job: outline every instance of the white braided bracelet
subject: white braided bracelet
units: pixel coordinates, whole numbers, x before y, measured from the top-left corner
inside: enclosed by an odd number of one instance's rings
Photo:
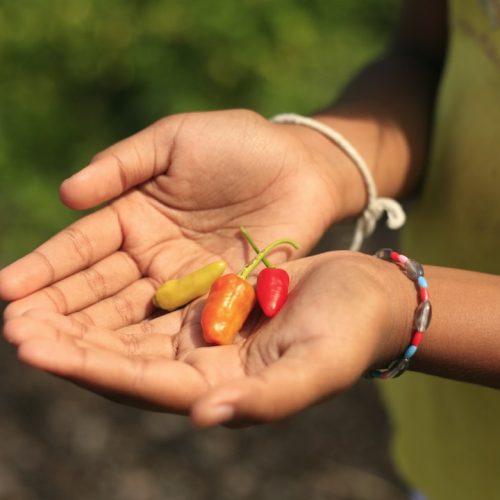
[[[387,226],[391,229],[398,229],[402,227],[406,220],[406,215],[400,204],[392,198],[383,198],[377,196],[377,189],[370,171],[366,163],[358,151],[354,148],[350,142],[337,131],[317,120],[296,114],[290,113],[275,115],[271,120],[273,123],[284,123],[302,125],[313,129],[323,134],[335,143],[353,162],[360,172],[363,178],[366,187],[368,198],[365,210],[357,220],[354,234],[352,242],[349,250],[358,251],[361,247],[364,239],[372,234],[378,221],[385,211],[387,214]]]

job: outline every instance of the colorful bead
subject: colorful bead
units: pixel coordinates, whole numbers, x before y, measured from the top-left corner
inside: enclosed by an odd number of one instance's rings
[[[398,262],[399,260],[399,253],[391,250],[390,257],[393,261]]]
[[[401,376],[408,368],[410,363],[410,359],[415,355],[424,336],[424,333],[429,326],[432,315],[432,308],[429,299],[428,284],[424,276],[424,270],[422,265],[418,262],[388,248],[384,248],[376,251],[375,256],[381,259],[394,262],[402,265],[408,277],[418,285],[420,302],[415,310],[414,323],[414,331],[410,344],[406,349],[402,357],[395,360],[385,369],[377,369],[368,371],[364,376],[367,378],[379,378],[383,380]]]
[[[375,256],[383,260],[390,261],[391,259],[391,257],[392,249],[388,248],[381,248],[383,249],[379,249],[375,254]]]
[[[408,369],[409,365],[409,358],[404,357],[394,361],[389,367],[387,373],[388,373],[387,378],[396,378],[400,376]]]
[[[400,254],[399,257],[399,262],[404,265],[406,264],[406,263],[409,259],[409,258],[402,254]]]
[[[419,286],[419,287],[424,288],[428,288],[428,284],[424,276],[422,274],[420,277],[419,275],[417,282]]]
[[[411,343],[412,346],[418,347],[420,344],[423,338],[424,334],[424,332],[418,331],[416,331],[413,335]]]
[[[409,359],[416,353],[417,349],[417,347],[413,345],[410,345],[406,350],[404,354],[404,357]]]
[[[430,303],[427,299],[426,301],[420,303],[417,307],[415,313],[414,328],[418,331],[425,332],[427,329],[431,320],[432,312],[432,308]]]
[[[409,278],[415,281],[419,279],[419,278],[423,276],[424,272],[422,265],[416,261],[412,259],[410,259],[406,262],[405,267],[405,269],[407,274]]]

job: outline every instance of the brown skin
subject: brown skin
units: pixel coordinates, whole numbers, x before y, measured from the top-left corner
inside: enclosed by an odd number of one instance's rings
[[[413,314],[417,301],[417,292],[411,281],[401,273],[396,265],[365,255],[347,252],[332,252],[283,264],[292,277],[292,289],[289,299],[278,316],[269,321],[259,316],[250,321],[234,345],[205,347],[199,322],[200,308],[196,306],[157,318],[148,322],[115,330],[89,326],[51,311],[33,310],[8,321],[5,327],[5,337],[19,347],[19,356],[26,363],[71,380],[113,399],[146,408],[179,413],[190,413],[197,426],[208,426],[232,420],[233,423],[270,421],[290,415],[314,403],[344,390],[355,382],[368,367],[383,366],[400,354],[409,341]],[[496,306],[500,297],[500,277],[428,266],[427,272],[436,313],[413,365],[430,372],[500,388],[500,369],[490,356],[499,350],[500,312]],[[459,304],[467,296],[468,314],[464,315]]]
[[[97,323],[106,312],[113,314],[114,303],[108,303],[96,312],[91,306],[127,286],[132,286],[123,297],[128,303],[141,304],[130,314],[136,319],[147,312],[145,297],[154,285],[182,272],[192,260],[207,262],[215,255],[224,257],[234,270],[246,261],[242,244],[234,238],[238,225],[245,224],[259,241],[271,241],[284,235],[301,241],[301,256],[309,251],[330,224],[361,211],[367,198],[361,177],[344,153],[323,136],[305,127],[272,124],[250,111],[234,110],[225,112],[193,113],[168,117],[98,154],[89,166],[61,184],[61,197],[69,207],[77,209],[89,208],[119,196],[112,204],[61,232],[32,253],[0,272],[0,296],[7,300],[15,300],[54,283],[58,285],[9,308],[7,318],[30,307],[55,307],[66,314],[82,309]],[[408,1],[390,53],[359,75],[330,110],[320,115],[349,138],[371,166],[382,196],[397,196],[413,188],[422,168],[427,150],[430,118],[446,34],[443,19],[445,2]]]
[[[298,411],[317,400],[345,389],[354,383],[371,363],[385,363],[398,347],[383,340],[389,326],[394,329],[393,336],[404,327],[391,316],[391,294],[406,285],[396,269],[375,258],[348,252],[332,252],[310,258],[300,259],[283,265],[291,275],[292,291],[280,314],[271,320],[258,315],[249,321],[234,345],[207,347],[203,341],[200,320],[201,307],[195,306],[148,321],[147,334],[141,324],[114,330],[89,326],[48,310],[32,310],[7,322],[4,333],[7,339],[18,346],[20,358],[31,365],[77,382],[109,397],[144,407],[183,413],[191,412],[197,425],[204,426],[220,423],[219,407],[230,405],[239,421],[269,421]]]
[[[246,327],[236,345],[206,348],[201,336],[198,305],[157,318],[151,318],[150,299],[156,283],[182,273],[182,269],[223,257],[236,270],[248,259],[244,245],[235,237],[239,224],[247,225],[259,242],[286,236],[299,240],[305,254],[331,223],[361,211],[366,197],[361,178],[344,154],[322,135],[300,126],[274,125],[248,111],[233,111],[172,116],[102,152],[88,167],[61,185],[62,200],[71,208],[87,208],[119,196],[111,205],[85,218],[32,253],[0,272],[0,295],[13,302],[6,311],[5,336],[18,346],[20,359],[31,365],[46,370],[110,397],[144,407],[191,414],[196,425],[206,426],[224,422],[268,421],[284,417],[352,385],[368,367],[383,366],[400,354],[408,342],[417,294],[411,282],[393,265],[361,254],[331,253],[282,265],[292,274],[291,298],[272,322],[256,316]],[[371,165],[381,196],[399,196],[416,188],[427,155],[430,119],[446,46],[445,2],[408,0],[391,51],[356,77],[335,105],[318,116],[347,136]],[[432,324],[412,367],[426,372],[496,387],[500,387],[499,362],[491,357],[500,350],[499,313],[500,277],[428,266],[427,271],[435,313]],[[273,257],[273,263],[287,258],[283,252]],[[463,297],[467,297],[468,308],[461,307]]]

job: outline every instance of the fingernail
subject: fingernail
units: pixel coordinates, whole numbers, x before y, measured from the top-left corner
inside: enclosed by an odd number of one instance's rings
[[[212,424],[219,424],[227,421],[233,418],[235,412],[234,407],[228,404],[221,404],[212,407],[208,409],[206,416],[208,420],[210,420]]]

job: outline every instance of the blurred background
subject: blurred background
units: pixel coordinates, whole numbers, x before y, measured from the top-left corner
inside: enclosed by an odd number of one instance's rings
[[[27,252],[79,216],[62,206],[57,194],[59,182],[81,167],[98,151],[169,113],[239,107],[251,108],[267,116],[288,111],[307,114],[331,102],[351,76],[385,47],[400,8],[398,0],[190,0],[20,0],[16,2],[0,1],[0,268]],[[386,500],[406,498],[406,488],[393,471],[388,453],[390,428],[372,383],[361,382],[346,394],[281,423],[237,431],[221,429],[198,432],[182,417],[142,412],[105,401],[50,376],[20,365],[11,346],[2,341],[0,347],[0,500],[65,499],[175,500],[302,499]],[[319,249],[333,245],[329,235]]]

